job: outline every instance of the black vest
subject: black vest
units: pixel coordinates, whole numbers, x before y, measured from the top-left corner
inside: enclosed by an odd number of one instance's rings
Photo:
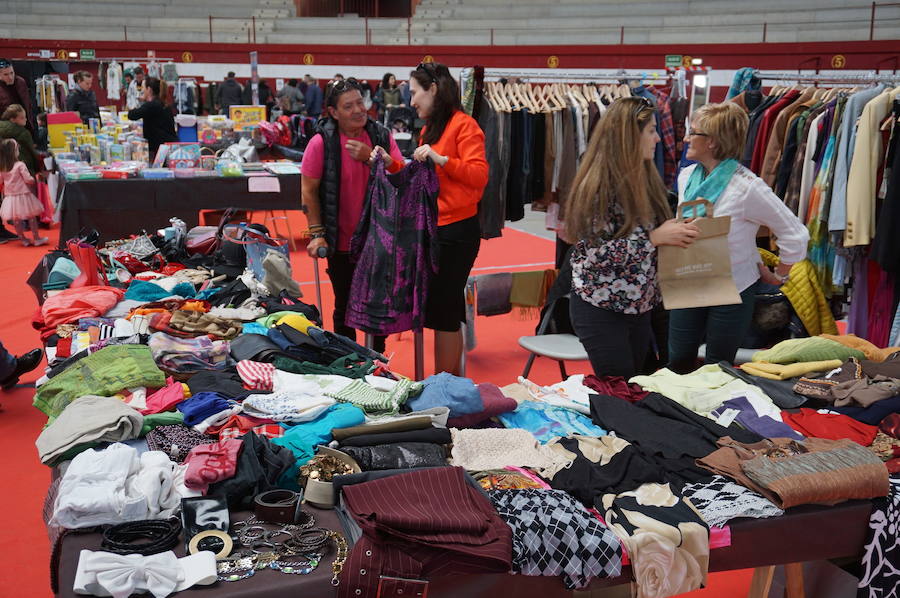
[[[316,127],[316,133],[323,137],[324,158],[323,173],[319,189],[320,211],[325,231],[329,254],[333,254],[336,249],[338,230],[338,219],[340,200],[340,184],[342,148],[340,142],[340,135],[337,121],[331,118],[326,117],[319,120]],[[380,146],[389,152],[391,135],[389,129],[369,118],[365,128],[373,147]]]

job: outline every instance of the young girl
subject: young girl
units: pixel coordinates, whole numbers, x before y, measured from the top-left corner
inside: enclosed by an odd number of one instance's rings
[[[49,239],[45,237],[38,237],[38,226],[37,217],[42,213],[42,205],[34,193],[35,181],[24,163],[18,160],[19,149],[17,141],[10,139],[3,139],[0,143],[0,183],[2,183],[3,200],[0,206],[0,220],[5,221],[13,221],[18,235],[24,245],[45,245]],[[25,236],[25,227],[27,221],[32,235],[32,240],[28,240]]]

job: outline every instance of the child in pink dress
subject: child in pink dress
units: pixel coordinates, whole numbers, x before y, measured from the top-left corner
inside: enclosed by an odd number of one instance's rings
[[[14,139],[5,139],[0,142],[0,189],[3,193],[3,199],[0,205],[0,219],[5,222],[13,221],[17,234],[24,245],[45,245],[49,239],[45,237],[38,237],[38,225],[37,218],[42,212],[42,205],[34,193],[35,181],[22,161],[18,160],[19,149],[18,144]],[[25,227],[27,223],[32,234],[32,240],[27,239],[25,235]]]

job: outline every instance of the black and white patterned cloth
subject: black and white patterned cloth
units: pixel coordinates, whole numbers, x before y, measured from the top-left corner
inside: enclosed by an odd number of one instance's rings
[[[890,489],[887,498],[873,500],[873,510],[870,516],[869,535],[862,558],[862,573],[858,586],[858,598],[900,598],[900,475],[892,475],[890,479]]]
[[[725,477],[716,475],[710,482],[700,482],[686,485],[683,489],[682,494],[697,510],[709,526],[723,527],[730,520],[743,517],[748,518],[764,518],[782,516],[785,512],[765,497]]]
[[[567,589],[585,588],[593,578],[620,576],[622,564],[622,550],[616,535],[572,497],[563,491],[526,489],[516,490],[490,491],[488,494],[499,515],[513,530],[513,570],[528,576],[562,576]]]

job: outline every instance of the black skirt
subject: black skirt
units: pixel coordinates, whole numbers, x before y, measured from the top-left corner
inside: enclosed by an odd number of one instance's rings
[[[436,331],[453,332],[460,330],[460,323],[466,319],[465,311],[465,287],[480,247],[481,237],[479,220],[477,216],[438,227],[438,239],[440,248],[438,272],[429,285],[426,307],[425,327]]]

